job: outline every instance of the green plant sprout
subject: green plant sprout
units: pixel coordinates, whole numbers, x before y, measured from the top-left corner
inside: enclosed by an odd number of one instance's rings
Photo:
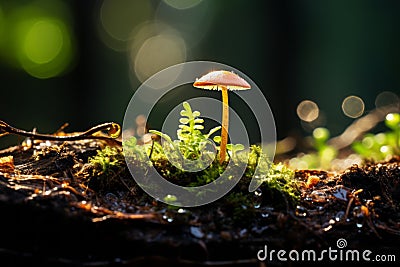
[[[375,161],[387,159],[393,155],[400,155],[400,113],[389,113],[385,118],[384,124],[390,129],[388,131],[375,134],[372,133],[368,133],[363,136],[361,140],[353,142],[352,147],[353,150],[364,158],[364,159],[375,160]]]
[[[166,134],[156,130],[149,130],[149,132],[157,135],[164,139],[169,145],[172,150],[172,154],[179,158],[181,156],[186,159],[192,160],[196,160],[203,156],[212,156],[207,152],[211,152],[206,149],[207,145],[209,145],[212,143],[208,140],[214,133],[221,129],[221,126],[214,127],[206,134],[202,134],[204,120],[200,118],[200,111],[193,111],[189,103],[184,101],[183,106],[184,109],[180,112],[181,117],[179,120],[180,124],[177,133],[178,140],[172,140],[170,136]],[[201,161],[198,161],[198,164],[201,164]]]

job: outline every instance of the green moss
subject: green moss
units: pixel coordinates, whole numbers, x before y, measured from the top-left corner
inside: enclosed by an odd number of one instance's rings
[[[94,156],[89,158],[89,163],[93,168],[93,176],[105,175],[109,175],[116,172],[124,163],[124,158],[121,152],[118,148],[114,147],[107,146],[101,150],[97,150],[97,154]]]
[[[226,216],[232,220],[234,224],[242,226],[247,225],[254,219],[256,213],[256,209],[254,206],[252,199],[252,193],[248,192],[232,192],[227,194],[227,195],[223,200],[224,205],[222,206],[222,210],[226,215]]]
[[[132,168],[142,168],[142,174],[147,174],[146,168],[154,168],[167,180],[175,184],[188,187],[204,185],[216,181],[226,169],[229,168],[233,176],[236,172],[241,178],[233,191],[226,196],[232,216],[240,220],[254,212],[253,202],[254,192],[248,192],[250,181],[256,179],[265,197],[265,203],[271,201],[270,205],[280,204],[275,201],[281,202],[284,197],[285,202],[295,203],[299,198],[299,193],[293,171],[281,163],[275,164],[271,162],[260,146],[252,145],[247,151],[242,144],[228,144],[228,152],[233,163],[227,167],[227,163],[220,164],[216,156],[208,167],[198,166],[202,170],[195,172],[185,171],[176,162],[184,162],[183,158],[189,160],[189,164],[204,164],[204,160],[190,162],[192,160],[207,157],[215,151],[211,151],[212,147],[205,145],[210,143],[211,136],[221,128],[217,127],[207,133],[203,133],[203,120],[199,118],[201,112],[192,110],[188,103],[184,103],[180,121],[181,124],[177,132],[178,140],[172,140],[167,134],[154,130],[149,131],[158,135],[166,141],[163,147],[160,142],[144,145],[138,145],[135,136],[124,142],[124,151],[113,147],[107,147],[98,151],[96,156],[88,159],[93,168],[93,174],[104,179],[111,179],[106,176],[113,176],[121,167],[126,169],[125,157]],[[176,157],[173,165],[171,162],[171,157]],[[277,200],[272,199],[274,195]],[[213,144],[219,150],[218,146]]]

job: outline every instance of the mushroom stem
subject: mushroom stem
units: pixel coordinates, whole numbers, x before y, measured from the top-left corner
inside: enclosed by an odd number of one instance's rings
[[[222,164],[225,160],[226,156],[226,147],[228,139],[228,134],[229,118],[229,114],[228,93],[228,88],[225,86],[221,86],[222,94],[223,109],[222,112],[222,126],[221,133],[220,154],[220,158],[219,162]]]

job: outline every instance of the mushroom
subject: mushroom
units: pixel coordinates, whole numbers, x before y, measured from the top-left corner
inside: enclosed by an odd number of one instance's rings
[[[251,88],[248,82],[247,82],[236,74],[232,72],[223,70],[216,71],[212,71],[198,79],[192,85],[197,88],[213,90],[221,90],[222,92],[223,111],[222,112],[222,127],[221,134],[220,153],[220,157],[219,161],[221,164],[225,161],[226,153],[226,148],[228,137],[229,113],[228,94],[228,90],[246,90]]]

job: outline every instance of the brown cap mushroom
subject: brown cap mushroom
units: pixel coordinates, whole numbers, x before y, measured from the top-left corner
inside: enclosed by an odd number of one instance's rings
[[[228,136],[229,114],[228,94],[228,90],[246,90],[251,88],[250,84],[242,78],[236,74],[229,71],[219,70],[217,71],[212,71],[198,79],[194,82],[193,86],[197,88],[207,89],[212,90],[221,90],[222,92],[223,111],[222,116],[222,128],[221,132],[220,155],[220,163],[224,163],[226,156],[226,147]]]
[[[222,90],[223,85],[230,90],[246,90],[252,87],[242,78],[233,72],[220,70],[221,71],[212,71],[198,79],[194,82],[193,86],[199,88],[205,89]]]

